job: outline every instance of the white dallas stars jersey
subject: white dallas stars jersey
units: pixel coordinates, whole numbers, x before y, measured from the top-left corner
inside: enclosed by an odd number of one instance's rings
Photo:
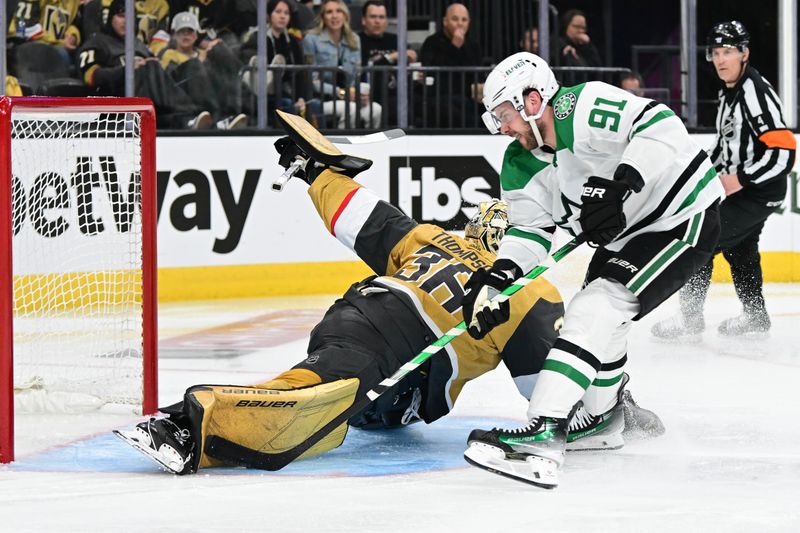
[[[579,222],[581,189],[591,175],[612,180],[617,166],[624,162],[639,171],[645,183],[641,192],[631,194],[624,204],[627,225],[623,232],[605,248],[618,252],[630,239],[643,233],[663,231],[676,226],[724,197],[723,188],[705,151],[694,143],[679,118],[667,106],[634,95],[602,82],[591,82],[571,87],[561,88],[552,100],[557,144],[555,155],[538,150],[528,152],[516,140],[507,148],[501,172],[502,197],[509,203],[509,220],[512,226],[503,239],[498,257],[511,259],[526,271],[540,262],[550,250],[552,235],[556,225],[575,235],[582,232]]]

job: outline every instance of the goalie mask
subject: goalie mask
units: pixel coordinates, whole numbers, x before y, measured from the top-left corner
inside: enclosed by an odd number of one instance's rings
[[[470,219],[465,228],[465,238],[471,246],[496,254],[508,224],[507,205],[504,201],[493,199],[479,204],[479,212]]]

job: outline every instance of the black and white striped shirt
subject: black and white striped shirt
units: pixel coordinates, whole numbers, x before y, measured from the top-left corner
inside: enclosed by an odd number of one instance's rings
[[[768,202],[784,199],[786,192],[786,177],[793,167],[795,156],[795,140],[792,132],[787,129],[783,118],[781,102],[770,83],[748,64],[742,77],[734,87],[721,90],[719,96],[720,100],[716,122],[717,134],[715,145],[711,153],[712,162],[720,174],[736,174],[744,187],[743,193]]]

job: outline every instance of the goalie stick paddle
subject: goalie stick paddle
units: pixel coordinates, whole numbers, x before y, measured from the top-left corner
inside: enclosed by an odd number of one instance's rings
[[[366,144],[387,141],[403,137],[405,134],[404,130],[398,128],[360,136],[329,136],[327,137],[329,141],[335,144]]]
[[[463,320],[402,366],[392,375],[382,381],[362,398],[319,429],[304,441],[294,447],[280,453],[264,453],[249,449],[217,436],[210,436],[206,439],[204,452],[212,457],[251,468],[273,471],[281,469],[299,457],[336,428],[360,412],[413,371],[448,344],[466,331],[468,326]],[[560,248],[541,263],[493,298],[492,301],[500,303],[506,300],[549,269],[575,249],[585,242],[583,235],[579,235]]]

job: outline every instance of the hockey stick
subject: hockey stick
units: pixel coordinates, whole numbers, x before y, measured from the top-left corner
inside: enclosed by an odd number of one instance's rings
[[[405,132],[401,129],[398,128],[360,136],[331,136],[327,137],[329,141],[335,144],[365,144],[388,141],[405,136]]]
[[[275,471],[284,467],[304,453],[335,429],[365,408],[448,344],[466,331],[468,326],[462,321],[423,350],[411,360],[403,365],[391,376],[386,378],[359,400],[315,432],[304,441],[294,447],[282,452],[270,454],[249,449],[217,436],[207,437],[205,444],[205,453],[215,458],[253,468]],[[586,239],[580,234],[564,245],[525,275],[492,299],[493,302],[502,303],[537,278],[582,244]]]

